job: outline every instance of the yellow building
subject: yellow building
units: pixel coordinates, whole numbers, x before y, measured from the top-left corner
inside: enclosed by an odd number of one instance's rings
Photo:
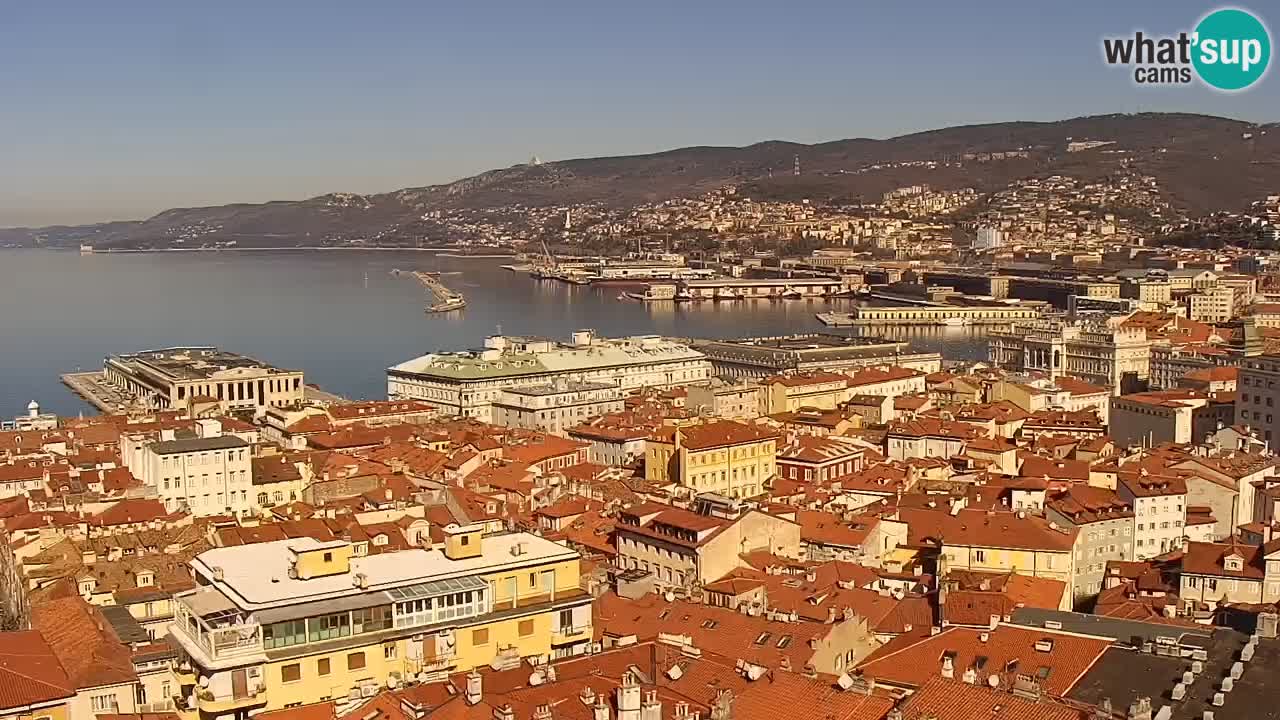
[[[763,493],[767,482],[776,472],[777,432],[766,428],[723,420],[698,425],[664,428],[646,443],[646,479],[657,484],[676,483],[697,493],[711,492],[732,498],[753,497]]]
[[[562,545],[525,532],[484,536],[482,525],[447,526],[442,547],[357,557],[349,543],[305,538],[209,550],[192,560],[192,569],[201,587],[176,597],[176,616],[171,634],[181,649],[179,680],[192,718],[243,718],[248,711],[281,708],[329,699],[345,703],[413,679],[432,680],[482,665],[513,666],[530,657],[550,659],[586,652],[592,637],[590,597],[579,588],[579,554]]]
[[[1064,581],[1067,586],[1064,603],[1073,598],[1074,574],[1074,552],[1079,532],[1074,528],[1060,527],[1042,517],[1009,511],[989,512],[979,509],[963,509],[952,512],[921,509],[901,509],[898,517],[910,527],[909,545],[938,548],[938,574],[943,578],[950,570],[963,570],[1018,574]]]
[[[847,400],[850,394],[849,376],[828,372],[816,372],[812,373],[775,376],[761,381],[765,388],[764,405],[761,409],[761,414],[772,414],[786,412],[795,412],[803,408],[834,409]]]

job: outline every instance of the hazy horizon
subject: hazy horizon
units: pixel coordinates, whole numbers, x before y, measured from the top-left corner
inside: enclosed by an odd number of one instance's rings
[[[75,1],[15,7],[0,33],[0,135],[9,145],[0,179],[0,228],[144,219],[164,209],[302,199],[332,192],[376,193],[445,182],[538,157],[547,160],[649,153],[696,145],[742,146],[769,140],[815,143],[859,137],[884,138],[958,125],[1138,112],[1187,112],[1274,123],[1274,77],[1244,93],[1225,95],[1197,87],[1137,88],[1126,73],[1101,62],[1100,37],[1134,30],[1175,33],[1218,5],[1181,1],[1144,6],[1091,3],[1042,7],[1002,1],[980,6],[853,7],[838,3],[605,6],[568,1],[548,8],[496,3],[437,8],[393,1],[364,9],[337,3],[315,3],[305,13],[238,2],[189,8],[141,0],[122,8]]]

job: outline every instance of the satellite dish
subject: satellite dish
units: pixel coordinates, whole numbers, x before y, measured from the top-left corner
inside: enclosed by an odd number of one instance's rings
[[[541,671],[534,671],[530,676],[528,682],[530,686],[538,686],[543,684],[545,678]]]
[[[675,599],[674,593],[667,591],[664,595],[665,600],[668,602],[673,602]]]
[[[992,688],[998,688],[1000,684],[1000,680],[999,675],[993,674],[988,677],[988,685]]]
[[[842,690],[847,690],[851,688],[854,683],[852,678],[846,673],[842,673],[838,678],[837,683]]]

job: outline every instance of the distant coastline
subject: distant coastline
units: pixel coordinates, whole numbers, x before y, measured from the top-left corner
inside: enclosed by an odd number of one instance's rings
[[[456,247],[447,246],[431,247],[396,247],[374,246],[365,247],[291,246],[274,247],[179,248],[112,248],[96,249],[91,253],[81,253],[86,255],[107,254],[176,253],[263,252],[288,251],[353,251],[420,252],[433,253],[442,257],[472,258],[481,259],[504,259],[518,257],[518,252],[496,252],[472,253],[458,252]],[[79,252],[77,247],[0,247],[0,250],[42,250],[54,252]]]

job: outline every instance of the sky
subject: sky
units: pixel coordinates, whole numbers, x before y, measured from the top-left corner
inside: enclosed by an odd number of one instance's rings
[[[1050,120],[1110,112],[1183,111],[1280,122],[1280,82],[1274,69],[1248,92],[1227,95],[1196,87],[1137,87],[1128,71],[1102,63],[1101,37],[1186,30],[1217,4],[1186,2],[933,2],[649,0],[645,2],[314,0],[186,2],[131,0],[0,2],[0,228],[143,218],[165,208],[303,198],[334,191],[373,193],[442,182],[521,162],[650,152],[691,145],[742,145],[769,139],[816,142],[853,137],[886,137],[951,125],[1018,120]],[[1275,38],[1280,12],[1254,0]]]

